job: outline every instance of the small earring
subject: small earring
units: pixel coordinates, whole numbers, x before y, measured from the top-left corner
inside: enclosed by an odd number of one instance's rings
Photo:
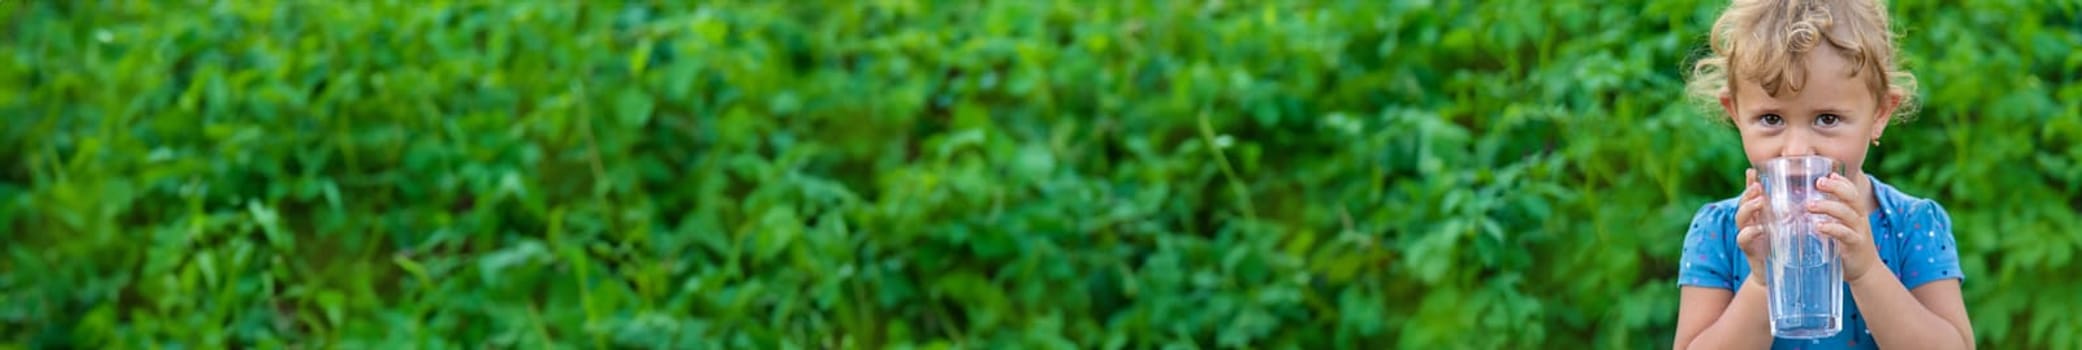
[[[1875,138],[1873,139],[1872,140],[1872,145],[1875,146],[1880,146],[1880,142],[1879,139]]]

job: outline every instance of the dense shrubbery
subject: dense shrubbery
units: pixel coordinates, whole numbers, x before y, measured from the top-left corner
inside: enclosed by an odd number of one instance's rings
[[[1279,347],[1638,348],[1667,346],[1677,299],[1673,278],[1682,229],[1700,204],[1735,195],[1743,160],[1734,133],[1684,101],[1681,74],[1721,2],[1365,1],[1206,2],[1000,1],[978,4],[913,1],[478,2],[479,1],[0,1],[0,230],[0,338],[16,345],[223,347],[227,344],[708,347],[1149,347],[1170,345]],[[1890,129],[1868,170],[1910,193],[1941,199],[1956,221],[1978,341],[1993,348],[2082,348],[2082,278],[2072,273],[2082,240],[2082,84],[2082,4],[2010,0],[1948,6],[1925,0],[1894,4],[1911,69],[1923,78],[1927,105],[1918,121]]]

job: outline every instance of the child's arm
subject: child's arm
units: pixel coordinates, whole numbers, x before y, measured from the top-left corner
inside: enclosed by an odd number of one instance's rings
[[[1674,349],[1767,349],[1773,341],[1769,326],[1766,304],[1766,287],[1752,276],[1745,279],[1744,286],[1734,293],[1723,289],[1689,286],[1681,288],[1681,303]]]
[[[1851,283],[1851,290],[1875,340],[1881,348],[1894,349],[1930,348],[1935,349],[1974,349],[1972,332],[1957,280],[1952,279],[1930,282],[1918,287],[1911,293],[1891,271],[1880,269]]]
[[[1841,199],[1809,204],[1811,212],[1833,216],[1836,221],[1821,225],[1817,231],[1837,239],[1844,255],[1845,277],[1860,311],[1866,316],[1867,327],[1878,346],[1889,349],[1908,348],[1971,349],[1975,346],[1970,325],[1959,289],[1958,279],[1944,277],[1959,271],[1952,253],[1949,216],[1936,204],[1918,204],[1904,212],[1904,216],[1930,215],[1930,227],[1919,235],[1910,231],[1911,239],[1937,239],[1941,231],[1944,242],[1931,242],[1937,249],[1925,250],[1925,243],[1915,243],[1913,251],[1929,255],[1917,255],[1900,262],[1915,284],[1914,293],[1878,255],[1873,236],[1865,215]],[[1856,185],[1840,175],[1833,175],[1818,182],[1819,188],[1840,198],[1858,198],[1863,195]],[[1936,275],[1926,270],[1936,268]]]
[[[1680,271],[1680,279],[1688,282],[1682,289],[1677,331],[1673,348],[1738,349],[1759,349],[1768,347],[1774,342],[1769,328],[1766,289],[1761,278],[1763,251],[1759,239],[1763,232],[1755,219],[1764,198],[1752,168],[1746,172],[1746,186],[1733,216],[1725,216],[1726,204],[1708,204],[1695,216],[1691,230],[1687,234],[1683,267]],[[1747,262],[1752,272],[1738,280],[1731,264]],[[1744,228],[1738,231],[1732,246],[1719,239],[1730,232],[1718,231],[1729,227]],[[1740,255],[1739,259],[1708,259],[1709,255],[1723,257],[1729,254]]]

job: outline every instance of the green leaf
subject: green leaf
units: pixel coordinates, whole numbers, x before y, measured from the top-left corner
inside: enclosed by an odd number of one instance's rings
[[[633,128],[648,125],[655,108],[655,101],[650,94],[639,88],[630,88],[615,94],[615,111],[618,121],[625,127]]]

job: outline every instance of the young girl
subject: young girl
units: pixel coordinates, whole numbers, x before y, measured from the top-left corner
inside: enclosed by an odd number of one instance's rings
[[[1808,211],[1837,219],[1817,229],[1838,242],[1847,287],[1842,331],[1833,337],[1816,340],[1774,339],[1770,333],[1765,282],[1761,275],[1768,249],[1759,209],[1764,204],[1755,169],[1747,171],[1747,187],[1739,197],[1709,204],[1699,209],[1687,234],[1679,274],[1681,301],[1674,347],[1678,349],[1833,348],[1973,348],[1973,335],[1960,292],[1961,273],[1948,214],[1934,201],[1905,194],[1861,171],[1869,146],[1876,146],[1889,122],[1913,105],[1915,79],[1899,67],[1885,7],[1876,0],[1736,0],[1711,27],[1711,55],[1695,63],[1689,88],[1696,97],[1717,101],[1739,131],[1747,159],[1754,165],[1781,156],[1820,155],[1842,163],[1848,176],[1832,175],[1817,182],[1818,190],[1832,194],[1836,200],[1808,204]]]

